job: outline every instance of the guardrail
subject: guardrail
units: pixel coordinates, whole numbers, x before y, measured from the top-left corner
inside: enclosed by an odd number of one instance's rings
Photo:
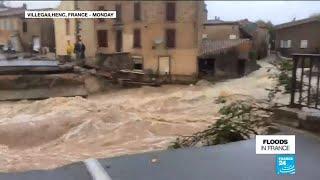
[[[320,54],[293,54],[293,62],[291,90],[291,94],[290,105],[292,107],[307,107],[311,108],[320,109],[319,104],[320,104],[319,100],[319,91],[320,69]]]

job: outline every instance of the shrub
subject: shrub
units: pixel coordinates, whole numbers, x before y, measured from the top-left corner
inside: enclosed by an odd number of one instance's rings
[[[205,130],[194,134],[190,136],[185,136],[179,137],[168,147],[174,149],[181,148],[190,147],[198,145],[205,146],[221,144],[247,139],[248,139],[253,135],[258,134],[257,129],[259,128],[268,126],[269,122],[268,121],[264,121],[268,110],[258,106],[253,105],[252,102],[240,101],[236,101],[228,105],[223,106],[219,111],[221,116],[216,123],[210,126]]]

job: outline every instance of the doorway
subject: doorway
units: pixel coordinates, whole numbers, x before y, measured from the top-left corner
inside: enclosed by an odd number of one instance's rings
[[[198,59],[198,63],[199,77],[202,78],[208,76],[214,76],[215,74],[215,59],[213,58],[208,58],[204,59]]]
[[[33,36],[32,39],[32,46],[33,44],[32,50],[35,52],[40,52],[41,44],[40,37],[38,36]]]
[[[238,59],[237,69],[238,75],[243,76],[245,75],[245,70],[246,60],[242,59]]]
[[[170,57],[168,56],[160,56],[158,60],[158,71],[159,75],[169,75],[170,73]]]

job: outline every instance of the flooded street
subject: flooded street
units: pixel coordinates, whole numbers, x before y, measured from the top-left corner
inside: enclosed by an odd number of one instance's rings
[[[52,98],[44,100],[32,101],[0,102],[0,171],[23,171],[33,169],[44,169],[53,168],[73,162],[82,160],[92,157],[109,157],[127,154],[166,149],[169,143],[179,135],[189,135],[205,128],[214,122],[219,115],[218,111],[221,106],[214,101],[216,97],[221,96],[248,95],[258,99],[267,99],[268,92],[264,89],[272,87],[276,82],[268,77],[275,70],[267,71],[272,65],[260,61],[262,68],[242,78],[229,80],[213,84],[205,83],[199,83],[195,85],[165,85],[161,87],[147,87],[119,90],[91,96],[86,99],[81,97],[59,98]]]

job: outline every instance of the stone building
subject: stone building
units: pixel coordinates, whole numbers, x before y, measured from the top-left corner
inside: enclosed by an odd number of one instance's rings
[[[254,38],[250,36],[243,32],[242,27],[238,21],[223,21],[217,18],[206,21],[203,27],[203,39],[199,48],[198,65],[199,75],[201,78],[214,79],[218,79],[240,77],[253,71],[257,69],[258,67],[255,59],[250,58],[250,52],[254,50]]]
[[[82,19],[78,20],[70,19],[55,19],[55,26],[57,50],[57,55],[66,55],[65,48],[68,40],[74,43],[77,37],[81,39],[87,47],[86,54],[87,58],[95,57],[99,54],[106,56],[111,56],[127,54],[131,60],[133,69],[149,71],[155,74],[168,76],[170,80],[186,80],[195,79],[197,75],[197,64],[198,48],[202,37],[203,23],[206,17],[205,6],[204,1],[73,1],[63,1],[58,9],[61,10],[72,10],[76,9],[83,10],[117,10],[117,19]]]
[[[28,51],[34,48],[47,47],[53,52],[55,47],[54,34],[54,28],[52,19],[25,19],[24,17],[25,11],[27,8],[25,4],[21,7],[16,8],[8,7],[2,5],[0,8],[0,29],[2,32],[0,35],[3,34],[4,36],[0,38],[3,39],[1,45],[5,46],[7,41],[11,40],[16,51]],[[47,9],[36,9],[39,10],[49,10]],[[31,47],[35,45],[38,47]]]
[[[308,54],[313,53],[317,54],[320,53],[320,38],[319,34],[320,30],[320,17],[313,17],[309,18],[303,19],[281,24],[275,26],[276,42],[275,41],[276,51],[280,52],[284,56],[291,56],[292,53],[306,53]]]
[[[213,19],[215,20],[209,20],[204,23],[204,28],[203,32],[205,37],[202,38],[207,38],[213,40],[217,40],[234,39],[238,39],[243,37],[240,37],[241,33],[240,32],[240,27],[238,22],[234,21],[224,21],[217,19]]]

